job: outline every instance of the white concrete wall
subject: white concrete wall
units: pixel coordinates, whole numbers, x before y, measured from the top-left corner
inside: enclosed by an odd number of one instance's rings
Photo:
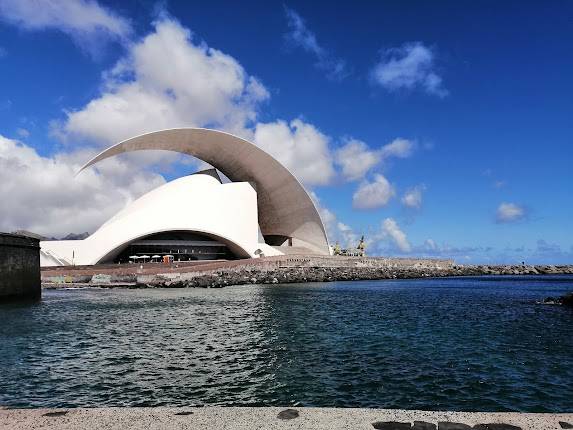
[[[84,240],[41,242],[44,265],[53,265],[54,258],[49,256],[56,256],[57,260],[78,265],[87,265],[100,263],[112,258],[123,246],[136,239],[158,232],[179,230],[199,232],[216,236],[219,240],[227,243],[231,250],[245,257],[255,257],[255,251],[260,247],[258,237],[257,194],[250,184],[243,182],[222,184],[209,175],[196,174],[177,179],[153,190],[141,197],[109,220],[93,234]]]

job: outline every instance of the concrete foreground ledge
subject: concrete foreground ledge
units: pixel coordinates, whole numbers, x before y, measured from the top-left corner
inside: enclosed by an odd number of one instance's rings
[[[486,429],[497,430],[536,430],[573,428],[573,413],[555,414],[520,413],[440,412],[407,410],[335,408],[269,407],[224,407],[178,408],[154,407],[148,408],[9,409],[0,410],[0,429],[20,430],[41,429],[119,429],[123,430],[140,429],[152,430],[159,429],[317,429],[323,430],[344,429],[382,429],[386,430],[403,429],[423,430],[430,429],[445,430]]]

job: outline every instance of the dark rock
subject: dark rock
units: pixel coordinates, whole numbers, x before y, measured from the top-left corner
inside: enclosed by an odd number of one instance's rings
[[[43,414],[43,416],[50,417],[57,417],[66,415],[69,412],[67,411],[56,411],[54,412],[50,412]]]
[[[373,428],[377,430],[411,430],[411,424],[409,423],[404,423],[391,421],[389,422],[376,422],[372,423]]]
[[[285,409],[279,413],[277,417],[280,419],[287,420],[294,419],[298,417],[299,417],[299,413],[297,410],[293,409]]]
[[[472,430],[472,427],[468,425],[462,423],[450,422],[439,422],[438,425],[438,430]]]
[[[547,297],[543,300],[542,304],[554,304],[561,305],[569,307],[573,307],[573,293],[568,293],[563,296],[555,298],[556,297]]]
[[[435,424],[422,421],[414,421],[413,425],[412,430],[436,430],[436,426]]]
[[[182,412],[178,412],[173,415],[185,416],[194,414],[193,413],[192,411],[191,411],[180,411]]]
[[[567,422],[559,421],[559,425],[560,425],[562,429],[573,429],[573,424],[571,424]]]
[[[565,295],[559,298],[562,305],[566,306],[573,307],[573,293],[569,293]]]
[[[491,423],[489,424],[479,424],[473,427],[474,430],[522,430],[521,427],[516,426],[508,424],[500,423]]]

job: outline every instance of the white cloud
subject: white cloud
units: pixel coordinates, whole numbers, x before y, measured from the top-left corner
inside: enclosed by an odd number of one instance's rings
[[[335,80],[340,80],[347,76],[348,72],[346,64],[342,59],[336,58],[329,53],[326,49],[319,44],[314,33],[309,30],[301,16],[297,12],[292,9],[285,7],[285,10],[289,31],[286,35],[286,39],[295,46],[299,46],[307,52],[313,54],[316,59],[316,67],[327,72],[328,77]]]
[[[328,184],[335,175],[329,137],[320,132],[316,127],[300,119],[291,121],[279,120],[267,123],[257,123],[257,115],[262,103],[270,97],[269,92],[255,77],[248,74],[236,59],[193,39],[190,31],[171,19],[164,19],[155,23],[154,31],[139,41],[130,45],[126,56],[103,75],[101,94],[79,109],[67,111],[65,119],[52,123],[52,132],[63,141],[95,144],[99,146],[107,146],[130,137],[155,130],[178,127],[206,127],[222,129],[249,139],[274,156],[289,169],[307,186]],[[354,139],[348,139],[346,145],[339,150],[336,157],[345,177],[350,180],[358,180],[379,161],[391,157],[408,157],[415,145],[406,139],[398,139],[378,150],[370,150],[365,143]]]
[[[432,252],[437,251],[440,249],[433,239],[427,239],[424,243],[423,247],[428,251]]]
[[[86,159],[90,158],[94,153],[80,152],[69,154],[57,154],[51,157],[42,157],[32,148],[19,142],[0,136],[0,194],[6,204],[0,205],[0,231],[29,230],[43,235],[60,237],[69,233],[92,232],[129,202],[146,192],[164,183],[164,179],[160,175],[136,171],[126,167],[120,159],[107,160],[98,170],[91,169],[74,178],[75,173]]]
[[[518,221],[523,220],[526,216],[526,211],[524,207],[514,203],[501,203],[497,209],[496,216],[496,221],[499,223],[509,223]]]
[[[30,136],[30,132],[27,129],[23,128],[18,128],[16,131],[17,135],[22,138],[26,138]]]
[[[337,150],[334,155],[336,163],[342,168],[342,174],[346,180],[353,181],[361,179],[374,167],[385,160],[393,157],[400,158],[406,158],[411,156],[416,146],[414,142],[406,139],[398,138],[379,149],[375,150],[369,148],[365,142],[352,138],[347,138],[344,145]]]
[[[399,158],[407,158],[411,156],[415,148],[415,143],[409,140],[401,138],[397,138],[389,144],[382,147],[381,152],[381,157],[384,158],[396,157]]]
[[[338,149],[335,153],[335,159],[337,164],[341,166],[343,175],[347,180],[352,181],[361,179],[370,169],[380,162],[381,158],[380,152],[370,149],[365,142],[351,138],[346,140],[345,145]]]
[[[339,221],[336,226],[338,231],[339,243],[341,243],[343,247],[350,248],[356,248],[358,245],[360,239],[359,235],[355,232],[353,228]]]
[[[335,174],[332,162],[332,156],[329,149],[329,138],[312,125],[296,119],[288,123],[280,119],[271,123],[257,123],[253,139],[255,144],[273,156],[285,166],[302,182],[306,185],[327,185]]]
[[[435,53],[429,48],[425,46],[420,42],[414,42],[412,43],[407,43],[398,48],[393,48],[389,49],[384,52],[380,61],[372,71],[372,75],[374,82],[391,91],[421,89],[427,93],[441,97],[447,96],[448,92],[443,86],[442,78],[435,72]]]
[[[54,133],[66,139],[85,138],[102,145],[108,145],[139,134],[160,129],[189,126],[207,126],[226,130],[244,136],[246,125],[256,119],[259,104],[270,96],[268,91],[257,79],[247,74],[243,68],[234,58],[208,46],[204,43],[195,43],[189,30],[172,20],[163,20],[156,23],[155,31],[130,47],[127,57],[122,60],[110,71],[104,75],[103,93],[80,110],[68,112],[65,122],[54,124]]]
[[[402,204],[407,207],[413,209],[420,209],[422,205],[422,199],[423,201],[422,192],[426,189],[425,185],[421,184],[407,190],[403,196],[401,200]]]
[[[315,191],[310,190],[308,193],[313,201],[317,210],[326,229],[329,240],[332,242],[335,235],[335,229],[337,222],[336,215],[331,211],[323,205]]]
[[[69,35],[82,46],[91,49],[104,37],[125,41],[131,32],[131,26],[127,20],[117,15],[108,9],[100,5],[94,0],[0,0],[0,18],[4,20],[27,30],[57,29]]]
[[[390,239],[393,243],[400,251],[405,252],[411,252],[411,246],[407,239],[406,235],[400,228],[395,220],[391,218],[386,218],[382,223],[382,234]]]
[[[310,191],[309,194],[313,201],[318,211],[322,221],[325,227],[330,244],[333,245],[337,242],[343,247],[357,247],[359,237],[350,226],[337,219],[336,215],[322,204],[318,196],[314,191]]]
[[[359,209],[372,209],[385,206],[395,194],[394,188],[385,177],[377,173],[374,177],[374,181],[370,182],[365,180],[359,186],[353,196],[353,207]]]

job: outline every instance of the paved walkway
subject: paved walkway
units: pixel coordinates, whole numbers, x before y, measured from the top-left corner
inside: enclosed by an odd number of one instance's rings
[[[22,430],[45,429],[67,430],[72,429],[119,429],[123,430],[140,429],[150,430],[161,429],[215,429],[219,430],[264,429],[308,429],[312,430],[359,429],[398,430],[404,429],[419,430],[435,429],[440,430],[518,430],[573,429],[573,413],[565,414],[478,413],[454,412],[437,412],[371,409],[309,408],[236,408],[232,407],[172,408],[157,407],[153,408],[50,409],[10,409],[0,410],[0,429]]]

